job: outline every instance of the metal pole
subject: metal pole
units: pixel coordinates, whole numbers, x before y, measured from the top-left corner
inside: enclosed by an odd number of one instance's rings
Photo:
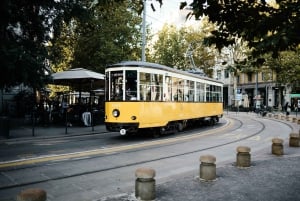
[[[258,92],[258,71],[256,68],[256,80],[255,91],[255,95],[257,98]]]
[[[93,110],[93,104],[92,104],[94,101],[94,99],[92,103],[92,96],[93,84],[94,80],[91,80],[91,84],[90,95],[90,106],[91,110],[90,108],[91,117],[91,121],[92,131],[94,131],[94,126],[93,117],[94,119]],[[94,97],[95,99],[95,96]]]
[[[36,116],[35,112],[36,114],[36,110],[34,107],[33,111],[34,110],[32,114],[32,135],[34,138],[35,134],[35,120]]]
[[[231,104],[231,72],[229,72],[229,78],[228,91],[228,108]]]
[[[268,85],[265,86],[266,90],[266,96],[265,94],[266,100],[266,108],[268,108],[268,97],[269,93],[268,95],[269,91]]]
[[[146,60],[145,54],[146,38],[146,0],[143,0],[143,14],[142,29],[142,54],[141,61],[145,62]]]
[[[69,133],[68,132],[68,113],[67,115],[68,111],[67,112],[68,108],[66,108],[64,109],[65,113],[65,134]]]

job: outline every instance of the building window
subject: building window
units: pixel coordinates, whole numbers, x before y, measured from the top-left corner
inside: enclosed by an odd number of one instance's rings
[[[252,73],[247,73],[248,78],[248,82],[252,82]]]
[[[224,74],[225,78],[229,78],[229,70],[225,70],[225,76]]]
[[[217,79],[220,80],[221,78],[221,70],[218,70],[217,73]]]

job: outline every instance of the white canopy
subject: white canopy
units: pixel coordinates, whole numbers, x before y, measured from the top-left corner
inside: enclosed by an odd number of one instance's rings
[[[100,88],[104,87],[105,79],[105,75],[100,73],[97,73],[93,71],[82,68],[77,68],[73,69],[70,69],[65,71],[59,72],[52,74],[53,84],[71,86],[76,88],[80,90],[85,88],[86,89],[90,89],[96,87],[96,88]]]
[[[103,80],[105,79],[105,75],[100,73],[97,73],[93,71],[82,68],[76,68],[74,69],[70,69],[65,71],[59,72],[52,74],[52,77],[54,81],[63,80],[67,81],[68,80],[81,79],[98,80]]]

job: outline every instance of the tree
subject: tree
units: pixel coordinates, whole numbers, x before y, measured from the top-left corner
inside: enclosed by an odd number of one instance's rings
[[[43,87],[44,84],[48,76],[48,53],[45,45],[52,40],[51,33],[60,32],[61,23],[62,19],[68,19],[73,15],[80,15],[83,9],[78,2],[66,0],[57,1],[53,0],[46,0],[34,1],[36,0],[21,1],[3,0],[1,3],[0,17],[1,21],[0,26],[0,61],[1,67],[0,84],[0,88],[12,86],[22,83],[37,89]]]
[[[77,39],[74,51],[74,59],[71,67],[82,67],[104,73],[105,66],[124,60],[136,60],[140,58],[141,46],[141,38],[140,27],[142,20],[137,11],[139,8],[140,4],[130,0],[124,1],[109,5],[97,5],[92,9],[93,15],[92,19],[90,21],[76,27],[76,35]]]
[[[214,47],[207,47],[203,45],[203,39],[206,33],[204,30],[212,29],[212,25],[203,23],[196,27],[188,27],[176,28],[175,26],[166,24],[164,25],[162,30],[158,33],[158,37],[153,46],[153,56],[151,59],[151,61],[173,67],[176,67],[183,70],[186,70],[194,68],[201,68],[206,74],[211,76],[212,72],[211,68],[214,64],[215,60],[215,56]]]
[[[279,52],[285,50],[295,50],[300,43],[300,39],[299,35],[300,31],[300,2],[292,0],[281,1],[249,0],[245,1],[235,0],[209,0],[194,0],[190,5],[194,11],[187,17],[195,16],[196,19],[200,18],[204,15],[207,15],[212,22],[217,24],[218,30],[212,32],[213,35],[207,38],[207,42],[210,44],[216,44],[219,49],[234,43],[231,36],[241,38],[245,41],[247,41],[250,48],[252,48],[252,54],[255,56],[261,55],[267,52],[272,52],[273,57],[277,57]],[[181,8],[185,7],[187,3],[183,1]]]
[[[299,88],[300,84],[299,79],[300,81],[300,50],[299,48],[295,51],[286,51],[280,52],[279,56],[276,58],[272,58],[270,54],[265,56],[266,60],[265,65],[266,65],[272,70],[276,73],[276,80],[279,85],[284,84],[282,85],[289,84],[292,86],[294,91],[296,91],[297,87]]]
[[[150,61],[162,64],[168,66],[175,67],[175,66],[182,69],[186,68],[184,54],[185,49],[187,49],[187,46],[184,41],[184,31],[178,31],[176,27],[172,25],[165,24],[162,29],[162,30],[158,32],[158,37],[153,46],[153,55],[150,59]]]
[[[140,4],[130,0],[124,0],[124,1],[101,3],[93,5],[89,10],[89,18],[83,21],[75,18],[71,20],[69,24],[66,24],[64,31],[60,33],[52,47],[51,55],[53,56],[53,63],[52,68],[54,72],[71,68],[76,68],[78,67],[85,68],[99,72],[104,73],[105,66],[124,60],[136,60],[140,58],[141,46],[141,40],[140,27],[142,19],[138,14]]]

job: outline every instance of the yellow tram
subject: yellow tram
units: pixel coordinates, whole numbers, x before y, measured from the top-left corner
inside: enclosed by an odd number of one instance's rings
[[[153,63],[136,61],[127,61],[108,66],[105,71],[106,79],[105,123],[108,131],[119,131],[121,135],[132,134],[144,129],[149,129],[158,134],[170,133],[177,131],[181,131],[189,124],[208,122],[212,124],[216,123],[223,114],[223,83],[206,77],[184,71],[179,70],[162,65]]]

